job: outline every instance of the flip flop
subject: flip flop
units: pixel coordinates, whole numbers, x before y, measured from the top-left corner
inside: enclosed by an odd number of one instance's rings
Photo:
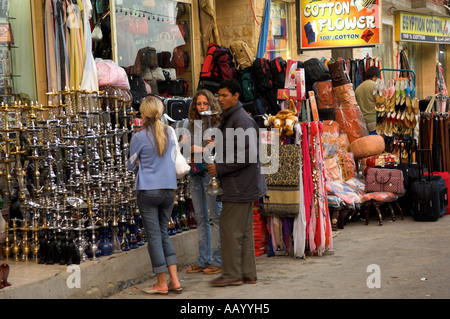
[[[176,288],[172,287],[174,286],[169,285],[168,287],[169,291],[173,292],[177,294],[183,293],[182,292],[183,288],[182,287]]]
[[[202,272],[205,268],[206,270],[206,268],[198,266],[197,264],[195,264],[191,265],[187,270],[187,273],[197,273]]]
[[[148,294],[154,294],[167,295],[169,291],[167,290],[162,291],[154,289],[154,286],[150,288],[143,288],[142,291]]]
[[[222,268],[212,264],[203,270],[204,274],[210,275],[213,274],[217,274],[222,272]]]

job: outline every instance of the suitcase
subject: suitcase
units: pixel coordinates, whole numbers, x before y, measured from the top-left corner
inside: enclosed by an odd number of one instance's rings
[[[192,98],[174,97],[172,98],[167,98],[164,100],[166,113],[170,117],[174,120],[176,121],[181,120],[188,118],[188,113],[190,105]]]
[[[429,159],[427,163],[431,163],[430,153],[432,152],[428,149],[426,150],[417,150],[419,162],[420,179],[414,182],[411,187],[412,201],[412,210],[413,218],[417,221],[437,221],[442,216],[445,205],[445,195],[447,191],[444,180],[439,176],[423,175],[423,165],[422,154],[428,152]]]
[[[439,161],[440,158],[440,162],[441,166],[437,168],[437,170],[433,169],[431,175],[435,177],[440,176],[444,182],[444,185],[447,191],[446,193],[442,195],[443,197],[444,205],[443,214],[446,215],[450,215],[450,205],[448,205],[448,200],[450,196],[450,173],[441,171],[439,171],[443,169],[443,156],[442,145],[438,144],[433,144],[433,151],[437,150],[441,152],[439,156],[439,154],[435,154],[435,159]],[[425,173],[428,177],[429,171]]]

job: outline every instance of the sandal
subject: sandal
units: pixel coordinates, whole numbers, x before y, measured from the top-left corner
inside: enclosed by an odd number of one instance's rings
[[[170,284],[169,283],[168,290],[177,294],[181,294],[183,289],[181,286],[179,288],[175,288]]]
[[[222,268],[212,264],[203,270],[204,273],[208,275],[221,273],[222,272]]]
[[[187,270],[187,273],[197,273],[201,272],[205,269],[207,269],[202,267],[201,267],[196,264],[191,265]]]

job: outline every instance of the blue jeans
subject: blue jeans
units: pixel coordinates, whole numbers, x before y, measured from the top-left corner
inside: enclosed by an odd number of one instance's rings
[[[199,256],[196,264],[201,267],[206,267],[212,264],[219,267],[222,267],[222,262],[220,236],[219,219],[222,208],[222,203],[216,201],[216,196],[214,195],[206,194],[210,177],[207,172],[204,176],[200,174],[196,175],[190,177],[190,188],[193,206],[197,223],[197,227],[199,251]],[[214,249],[212,249],[212,236],[209,218],[213,221],[212,229],[216,242]]]
[[[148,244],[148,250],[154,273],[159,274],[167,271],[167,267],[178,263],[175,251],[168,234],[168,226],[174,203],[174,190],[170,189],[158,189],[156,190],[145,190],[137,191],[137,201],[143,224],[146,233]]]

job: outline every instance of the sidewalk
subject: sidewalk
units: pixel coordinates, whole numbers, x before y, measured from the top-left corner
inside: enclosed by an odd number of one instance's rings
[[[0,290],[0,299],[140,299],[165,300],[184,299],[192,300],[211,299],[368,299],[450,299],[450,216],[444,216],[435,222],[415,222],[410,215],[403,220],[399,217],[393,223],[386,217],[383,226],[379,226],[375,219],[371,219],[369,225],[365,225],[363,220],[353,221],[337,231],[333,239],[336,253],[319,257],[309,256],[304,259],[296,259],[290,256],[257,257],[258,282],[253,285],[244,284],[240,286],[219,288],[211,287],[208,282],[218,275],[186,274],[186,268],[197,259],[197,230],[190,230],[171,237],[179,260],[179,276],[184,289],[182,294],[178,295],[171,293],[167,296],[147,295],[142,292],[142,288],[151,286],[156,280],[152,273],[146,245],[130,251],[108,256],[100,257],[98,261],[88,261],[80,265],[81,288],[68,288],[67,280],[71,274],[67,266],[53,265],[40,265],[33,262],[21,262],[7,261],[11,268],[9,280],[13,285]],[[368,287],[368,281],[374,270],[373,266],[379,266],[379,287]]]
[[[171,293],[167,296],[146,295],[141,289],[153,285],[156,281],[152,279],[109,297],[113,299],[179,300],[178,305],[185,305],[189,302],[196,305],[207,304],[217,299],[221,302],[238,303],[247,299],[269,300],[269,304],[283,306],[275,300],[293,300],[285,305],[294,306],[302,299],[450,299],[450,216],[444,216],[435,222],[415,222],[411,216],[405,216],[405,221],[398,217],[394,223],[386,216],[383,225],[379,227],[375,217],[366,226],[363,220],[354,221],[338,231],[333,239],[335,251],[334,255],[325,255],[320,257],[308,256],[304,259],[296,259],[290,256],[278,256],[268,257],[264,255],[256,258],[258,283],[229,287],[211,287],[209,281],[217,277],[203,274],[186,274],[186,267],[180,269],[179,276],[184,291],[179,295]],[[341,313],[343,309],[335,309],[332,313]],[[370,304],[373,306],[381,308],[381,304]]]
[[[68,288],[68,278],[70,287],[74,285],[73,275],[77,272],[71,266],[63,265],[46,265],[38,264],[32,261],[27,262],[10,260],[0,260],[0,263],[7,263],[10,267],[10,273],[8,279],[12,286],[0,289],[0,299],[56,299],[66,299],[70,298],[87,299],[105,298],[128,287],[149,279],[154,278],[147,249],[147,244],[136,249],[107,256],[101,256],[98,261],[89,260],[79,265],[79,270],[81,287]],[[171,237],[176,252],[180,267],[190,264],[196,260],[198,248],[196,229],[183,232]]]

